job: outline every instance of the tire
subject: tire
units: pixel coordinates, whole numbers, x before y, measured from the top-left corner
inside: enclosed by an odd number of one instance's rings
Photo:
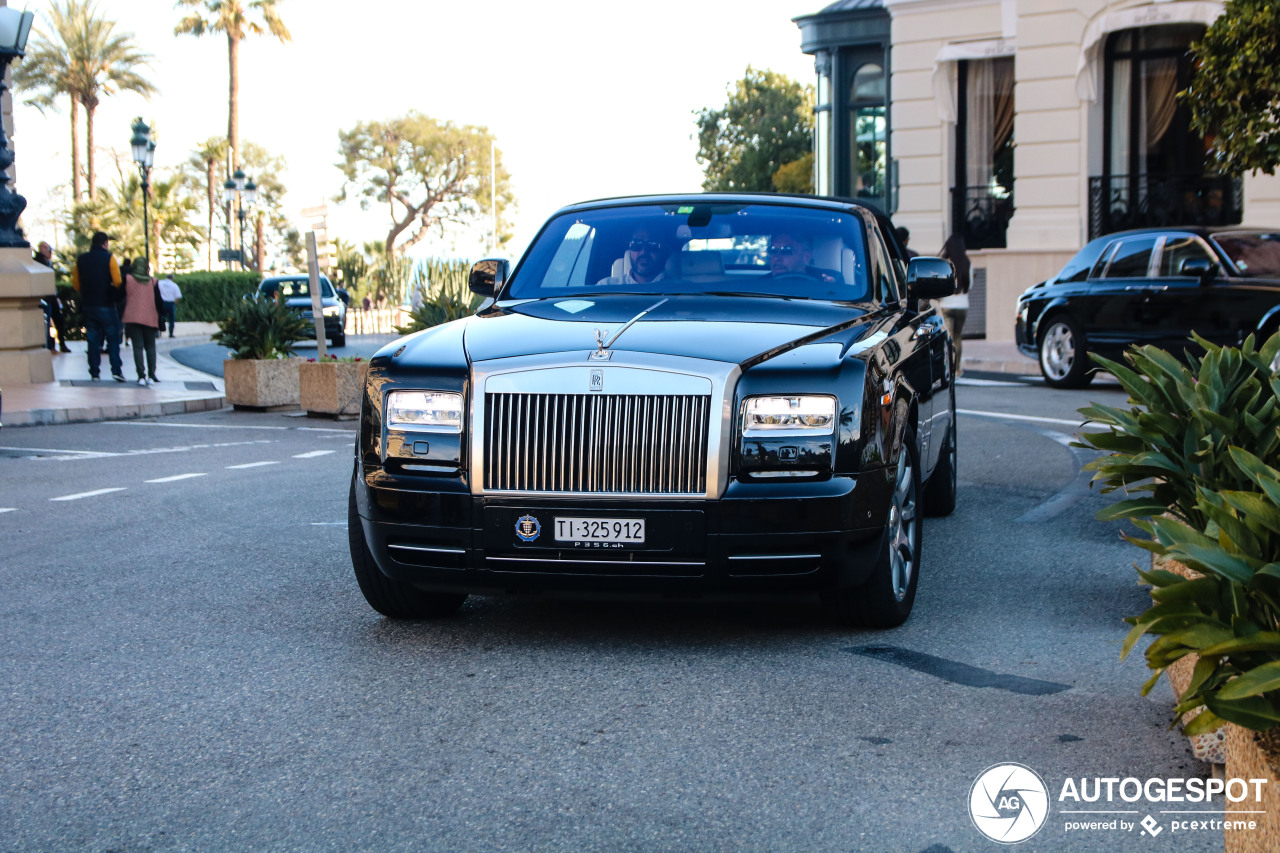
[[[346,336],[344,332],[335,335],[332,339],[331,346],[335,348],[340,348],[345,346],[345,340]]]
[[[1049,324],[1041,334],[1038,347],[1040,368],[1046,383],[1054,388],[1083,388],[1092,382],[1094,375],[1089,366],[1086,339],[1076,323],[1068,314],[1057,314],[1051,318]]]
[[[938,462],[925,488],[923,506],[926,515],[938,517],[950,515],[954,511],[957,501],[958,484],[957,479],[957,429],[953,389],[951,406],[952,418],[945,445],[940,452]]]
[[[353,475],[349,496],[348,525],[349,545],[355,577],[366,600],[372,608],[383,615],[393,619],[415,620],[448,616],[457,611],[467,597],[467,594],[444,593],[430,593],[388,577],[377,567],[366,541],[357,508]]]
[[[922,535],[921,527],[919,463],[914,431],[907,427],[896,470],[891,507],[881,546],[870,576],[862,586],[834,590],[828,597],[827,602],[838,621],[845,625],[875,628],[892,628],[903,624],[911,613],[918,585]]]

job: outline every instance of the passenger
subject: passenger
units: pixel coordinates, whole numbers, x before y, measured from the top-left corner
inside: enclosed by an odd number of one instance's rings
[[[670,253],[669,246],[656,231],[642,227],[634,231],[627,246],[626,257],[629,262],[629,269],[625,269],[621,274],[604,278],[597,282],[598,285],[618,285],[647,284],[664,279],[666,261]]]

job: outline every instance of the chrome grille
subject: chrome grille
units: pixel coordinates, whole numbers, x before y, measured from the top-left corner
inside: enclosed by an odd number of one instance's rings
[[[485,491],[641,494],[705,494],[710,397],[689,395],[579,395],[490,393],[485,396]]]

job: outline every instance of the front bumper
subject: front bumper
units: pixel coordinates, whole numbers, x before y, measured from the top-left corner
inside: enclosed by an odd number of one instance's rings
[[[460,478],[431,491],[405,488],[377,469],[357,479],[357,506],[366,540],[379,568],[389,577],[430,591],[479,593],[542,592],[679,596],[804,593],[863,584],[880,551],[891,486],[885,470],[821,481],[763,486],[733,481],[719,500],[559,499],[472,496]],[[621,548],[555,543],[550,531],[555,517],[645,518],[646,545]],[[536,518],[544,533],[528,543],[516,534],[517,521],[529,517]]]

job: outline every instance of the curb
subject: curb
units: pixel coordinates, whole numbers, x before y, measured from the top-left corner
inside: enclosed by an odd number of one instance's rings
[[[221,409],[225,407],[225,397],[213,397],[171,401],[130,404],[113,406],[35,409],[6,412],[3,417],[4,427],[52,425],[129,419],[173,415]]]

